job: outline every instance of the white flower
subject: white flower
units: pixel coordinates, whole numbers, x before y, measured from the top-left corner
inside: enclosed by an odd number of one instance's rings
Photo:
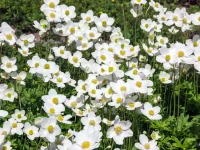
[[[9,72],[16,71],[17,70],[17,66],[15,65],[16,61],[16,58],[14,57],[10,59],[6,56],[3,56],[1,59],[2,64],[1,65],[1,69],[2,69],[7,73],[11,73]]]
[[[159,79],[162,83],[167,84],[171,83],[173,81],[171,80],[170,79],[170,74],[167,73],[163,71],[161,71],[159,75]]]
[[[60,57],[64,59],[67,59],[69,54],[69,51],[66,51],[66,48],[63,46],[59,46],[61,47],[53,47],[52,49],[54,52],[56,57]]]
[[[30,68],[29,72],[32,74],[34,74],[38,72],[39,67],[41,64],[41,59],[37,56],[33,56],[32,59],[27,61],[27,63]]]
[[[157,146],[157,142],[154,140],[149,141],[146,135],[142,134],[139,136],[139,139],[140,143],[135,143],[135,147],[141,150],[159,150],[159,148]]]
[[[135,18],[142,15],[143,14],[142,10],[142,6],[138,5],[134,5],[130,11],[132,14],[134,18]]]
[[[100,18],[96,17],[95,18],[95,24],[96,24],[99,31],[101,32],[105,31],[106,32],[110,32],[111,30],[111,26],[113,25],[114,21],[114,19],[113,18],[109,18],[107,14],[103,13],[104,14],[101,14]]]
[[[0,100],[2,100],[4,98],[6,89],[8,88],[8,85],[6,84],[0,84]]]
[[[196,12],[198,13],[192,14],[191,13],[190,17],[192,21],[193,24],[199,26],[200,24],[200,12]]]
[[[81,62],[82,54],[81,52],[77,51],[72,55],[74,56],[70,55],[69,54],[68,61],[69,59],[69,63],[73,64],[74,67],[79,67]]]
[[[125,104],[126,109],[129,110],[136,110],[134,109],[138,108],[142,106],[142,103],[141,102],[137,102],[136,100],[138,97],[139,96],[134,96],[128,99],[126,99]]]
[[[21,38],[17,40],[16,44],[17,44],[22,47],[33,48],[35,45],[34,41],[35,37],[33,34],[26,35],[24,34],[19,37]]]
[[[39,132],[38,131],[39,129],[33,125],[32,125],[28,122],[26,122],[23,130],[24,133],[28,135],[27,136],[30,140],[34,140],[35,138],[39,136]]]
[[[57,121],[58,121],[65,124],[72,124],[72,122],[68,120],[73,117],[71,115],[61,116],[63,115],[58,115],[57,117]]]
[[[42,20],[44,19],[40,20],[40,22],[34,21],[34,25],[33,26],[38,29],[40,30],[39,33],[40,36],[44,33],[48,31],[50,28],[50,23],[46,20]]]
[[[40,133],[40,137],[46,138],[50,143],[51,141],[51,143],[55,141],[57,135],[59,135],[61,131],[60,127],[58,126],[56,122],[56,118],[55,117],[51,117],[49,118],[45,118],[43,119],[41,124],[41,128],[39,132]]]
[[[152,107],[152,106],[149,102],[145,102],[144,107],[144,109],[141,109],[142,114],[149,118],[151,120],[158,120],[162,119],[162,117],[159,113],[160,111],[160,107],[158,106]]]
[[[73,144],[73,146],[68,149],[70,150],[87,150],[85,149],[90,150],[97,149],[100,145],[100,141],[102,136],[102,132],[90,130],[83,130],[77,133],[75,139],[74,137],[75,144]]]
[[[42,5],[40,9],[42,11],[47,10],[45,9],[54,10],[57,5],[59,4],[60,0],[44,0],[44,3],[46,3]]]
[[[141,22],[140,28],[147,32],[151,32],[150,31],[153,27],[152,20],[150,19],[144,20],[146,19],[142,19]]]
[[[130,128],[132,124],[130,121],[121,121],[118,119],[119,120],[115,120],[114,125],[115,126],[110,127],[107,132],[107,138],[113,138],[116,144],[118,145],[122,145],[123,143],[124,138],[133,136],[133,133],[131,129]]]
[[[15,119],[11,118],[8,120],[11,126],[11,132],[10,130],[11,135],[15,134],[22,135],[23,133],[22,129],[24,125],[22,123],[18,123]]]
[[[14,79],[17,79],[15,80],[21,84],[21,85],[25,85],[26,83],[24,81],[27,75],[26,72],[23,71],[18,74],[17,72],[13,72],[9,75]]]
[[[173,64],[174,64],[176,63],[178,59],[177,60],[176,50],[172,48],[170,48],[162,47],[160,50],[160,55],[156,56],[156,60],[161,63],[163,63],[163,67],[167,70],[171,69]]]
[[[14,114],[12,114],[12,118],[14,119],[18,122],[22,122],[22,121],[27,119],[27,117],[25,115],[25,111],[24,110],[18,111],[20,110],[16,109]]]
[[[10,140],[9,142],[8,140],[7,142],[1,145],[0,144],[0,149],[5,150],[11,150],[12,149],[11,144]]]
[[[18,95],[14,90],[14,88],[9,88],[11,89],[8,89],[5,91],[5,95],[3,99],[4,100],[6,100],[11,102],[15,101],[13,100],[18,97]]]
[[[56,7],[55,10],[55,11],[47,9],[44,10],[44,13],[48,22],[61,22],[61,19],[62,15],[60,11],[60,8]]]
[[[4,110],[0,110],[0,118],[3,118],[7,116],[8,114],[8,112]]]
[[[5,22],[4,21],[1,25],[1,29],[0,27],[1,31],[0,36],[2,39],[3,40],[4,40],[10,44],[8,45],[14,45],[16,41],[17,38],[14,33],[16,32],[9,26],[11,25],[9,25]]]
[[[26,57],[30,55],[31,54],[33,53],[31,52],[29,52],[29,48],[27,47],[20,47],[22,48],[18,48],[19,53],[23,55],[22,56]]]
[[[83,21],[84,19],[84,22],[88,23],[92,23],[94,20],[94,14],[92,10],[88,10],[87,13],[81,13],[81,17]]]
[[[153,140],[157,140],[162,137],[160,135],[159,137],[159,132],[157,131],[153,131],[151,135],[151,137]]]
[[[90,130],[91,128],[95,131],[100,131],[101,129],[100,122],[101,124],[101,117],[100,116],[96,116],[94,112],[90,112],[87,117],[83,117],[81,118],[81,122],[84,126],[85,131],[86,130]]]
[[[66,21],[64,22],[67,22],[76,17],[75,8],[76,7],[72,6],[60,5],[61,10],[62,14],[62,18]]]

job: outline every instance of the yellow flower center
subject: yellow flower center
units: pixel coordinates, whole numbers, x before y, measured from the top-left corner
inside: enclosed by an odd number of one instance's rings
[[[178,16],[174,16],[173,19],[173,21],[176,21],[174,22],[178,21]]]
[[[154,35],[152,34],[150,34],[149,37],[152,41],[154,39]]]
[[[12,65],[9,61],[7,64],[6,62],[6,67],[9,68],[13,67],[12,66]]]
[[[52,102],[57,105],[59,100],[57,99],[59,98],[54,98],[53,97]]]
[[[12,123],[12,128],[16,128],[17,127],[17,123]]]
[[[54,114],[55,113],[55,109],[54,108],[50,108],[49,112],[51,113],[49,114]]]
[[[123,91],[126,92],[127,90],[126,86],[122,86],[121,85],[120,90],[122,93]]]
[[[75,28],[71,27],[73,28],[70,28],[70,33],[73,34],[75,33]]]
[[[184,52],[183,51],[179,51],[178,53],[178,57],[183,57],[184,56]]]
[[[117,101],[116,99],[117,104],[121,103],[122,102],[122,98],[117,98]]]
[[[163,44],[164,44],[164,39],[160,39],[160,43]]]
[[[117,126],[114,130],[115,130],[116,134],[118,134],[122,133],[122,129],[121,126]]]
[[[148,53],[152,53],[152,50],[150,49],[147,50]]]
[[[124,48],[126,46],[123,44],[121,44],[121,48]]]
[[[12,94],[10,93],[8,93],[7,96],[9,98],[11,98]]]
[[[94,89],[92,89],[91,92],[92,94],[96,94],[96,90]]]
[[[19,114],[17,116],[19,119],[23,117],[21,116],[23,115]]]
[[[36,69],[39,65],[39,63],[35,63],[35,67]]]
[[[113,92],[113,91],[110,87],[108,90],[108,94],[112,94]]]
[[[167,80],[165,78],[161,78],[161,81],[164,82]]]
[[[198,61],[200,61],[200,56],[198,56]]]
[[[68,10],[67,11],[66,9],[65,14],[67,17],[70,13],[70,11]]]
[[[101,70],[102,73],[105,72],[105,71],[102,67]]]
[[[198,42],[196,41],[197,42],[193,42],[193,46],[196,47],[198,46]]]
[[[107,22],[105,21],[103,21],[102,24],[103,27],[106,27],[107,26]]]
[[[120,50],[120,55],[124,56],[126,53],[126,51],[122,50]]]
[[[26,45],[27,46],[29,42],[28,40],[24,40],[24,45]]]
[[[3,131],[2,134],[3,135],[7,135],[7,131]]]
[[[50,8],[55,8],[55,6],[54,2],[50,2],[49,5]]]
[[[43,27],[41,28],[45,28],[43,29],[47,28],[47,25],[45,24],[40,25]]]
[[[64,50],[60,50],[60,54],[64,54]]]
[[[65,118],[61,115],[60,115],[56,118],[60,121],[61,121]]]
[[[58,78],[56,79],[58,83],[62,83],[63,81],[63,79],[62,78]]]
[[[133,70],[132,74],[137,75],[138,73],[138,71],[137,70]]]
[[[45,64],[44,67],[46,69],[50,69],[50,65],[49,64]]]
[[[86,84],[85,84],[83,85],[82,86],[82,90],[84,90],[85,92],[86,88]]]
[[[71,102],[71,106],[74,107],[78,106],[77,105],[77,102],[75,101],[73,102]]]
[[[90,120],[89,123],[91,126],[95,126],[96,122],[95,124],[95,120]]]
[[[87,47],[87,43],[83,43],[82,46],[82,48],[86,48]]]
[[[149,24],[145,24],[145,28],[148,28],[149,26]]]
[[[200,15],[198,18],[198,21],[200,21]]]
[[[92,82],[93,84],[97,84],[98,82],[98,80],[97,79],[93,79]]]
[[[142,82],[138,81],[137,80],[136,85],[137,87],[141,88],[142,86]]]
[[[82,148],[85,149],[89,148],[90,146],[90,142],[88,141],[84,141],[82,144]]]
[[[185,18],[182,20],[183,24],[187,24],[187,19]]]
[[[86,21],[88,22],[91,21],[91,17],[87,16],[89,17],[86,17]]]
[[[156,3],[154,5],[157,9],[159,5],[160,4]]]
[[[57,16],[53,13],[50,13],[50,18],[55,18]]]
[[[47,129],[50,133],[54,132],[54,127],[51,125],[49,125]]]
[[[165,21],[165,17],[164,16],[160,18],[162,19],[160,20]]]
[[[133,103],[132,101],[130,104],[129,102],[129,107],[133,108],[135,105],[134,101]]]
[[[33,133],[33,130],[29,130],[28,134],[31,135],[33,135],[34,131]]]
[[[154,111],[153,110],[149,110],[149,115],[152,116],[154,115]]]
[[[81,115],[83,115],[83,111],[79,110],[78,114],[79,113]]]
[[[106,56],[104,55],[102,55],[100,56],[101,60],[106,60]]]
[[[27,53],[27,51],[22,50],[22,52],[25,56]]]
[[[12,34],[6,34],[6,39],[8,40],[12,40],[12,36],[13,38]]]
[[[3,148],[3,150],[7,150],[8,149],[6,145],[4,145]]]
[[[92,32],[90,32],[89,35],[91,38],[94,38],[95,36],[96,35]]]
[[[171,57],[170,55],[166,55],[165,58],[166,61],[168,61],[172,58]]]
[[[113,72],[114,71],[114,67],[109,67],[108,70],[109,72]]]
[[[77,63],[78,62],[78,58],[77,57],[73,57],[72,59],[74,63]]]
[[[145,149],[150,149],[150,144],[148,143],[144,145]]]

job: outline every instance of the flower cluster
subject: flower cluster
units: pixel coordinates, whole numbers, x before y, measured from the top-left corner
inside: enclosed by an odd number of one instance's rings
[[[160,112],[162,112],[160,106],[154,106],[148,101],[148,97],[154,95],[154,84],[153,79],[157,68],[151,63],[147,63],[146,57],[141,55],[142,52],[153,58],[155,62],[164,66],[159,68],[160,72],[156,79],[165,84],[169,84],[175,81],[179,76],[179,69],[181,65],[194,65],[195,69],[200,73],[200,36],[194,35],[193,39],[188,39],[183,43],[178,42],[170,43],[169,39],[161,34],[162,29],[166,26],[171,26],[170,33],[175,34],[180,30],[184,32],[191,30],[193,25],[200,25],[200,13],[188,15],[185,8],[180,9],[178,8],[173,12],[169,11],[160,4],[151,0],[149,3],[149,9],[153,8],[157,14],[153,19],[142,19],[140,27],[148,37],[145,43],[135,45],[131,44],[130,40],[125,38],[120,28],[114,26],[114,19],[103,13],[99,16],[94,16],[94,12],[90,10],[85,13],[81,13],[81,20],[78,22],[73,21],[76,16],[75,7],[61,4],[59,0],[45,0],[40,9],[46,17],[47,20],[35,21],[33,26],[39,30],[40,37],[49,36],[50,32],[59,36],[60,43],[47,44],[45,53],[47,54],[45,57],[30,50],[36,46],[34,34],[22,35],[18,38],[15,36],[15,32],[7,23],[3,22],[0,29],[0,42],[1,46],[5,44],[13,45],[17,43],[18,51],[23,57],[27,57],[26,61],[29,71],[20,71],[17,65],[17,57],[10,58],[7,56],[1,56],[1,77],[7,80],[11,78],[22,86],[26,86],[26,82],[27,74],[40,79],[47,84],[54,83],[54,88],[48,89],[48,94],[43,93],[41,99],[43,102],[42,109],[46,115],[31,120],[25,115],[25,111],[16,109],[9,119],[5,121],[0,129],[0,144],[3,149],[11,149],[11,144],[9,141],[5,142],[7,137],[15,134],[20,135],[25,134],[31,140],[38,138],[42,138],[45,142],[50,143],[46,146],[38,145],[43,149],[48,148],[62,150],[66,149],[73,150],[86,150],[98,149],[103,138],[113,139],[117,145],[123,145],[126,138],[133,137],[132,121],[126,119],[113,111],[136,113],[151,121],[163,119]],[[142,150],[158,150],[157,141],[160,137],[157,132],[153,132],[149,142],[147,135],[141,134],[139,138],[140,143],[135,143],[135,147]],[[16,93],[14,87],[6,84],[0,84],[0,100],[13,102],[21,92]],[[131,12],[134,17],[142,16],[143,12],[143,6],[148,2],[145,0],[131,0],[132,7]],[[66,65],[85,73],[86,77],[81,79],[75,80],[71,78],[71,69],[63,71],[60,61]],[[78,122],[79,131],[68,129],[66,136],[63,131],[63,125],[65,127]],[[67,93],[57,94],[68,86],[74,89],[74,93],[68,96]],[[4,110],[0,110],[0,117],[4,118],[8,116],[8,112]],[[108,127],[105,134],[104,126]]]

